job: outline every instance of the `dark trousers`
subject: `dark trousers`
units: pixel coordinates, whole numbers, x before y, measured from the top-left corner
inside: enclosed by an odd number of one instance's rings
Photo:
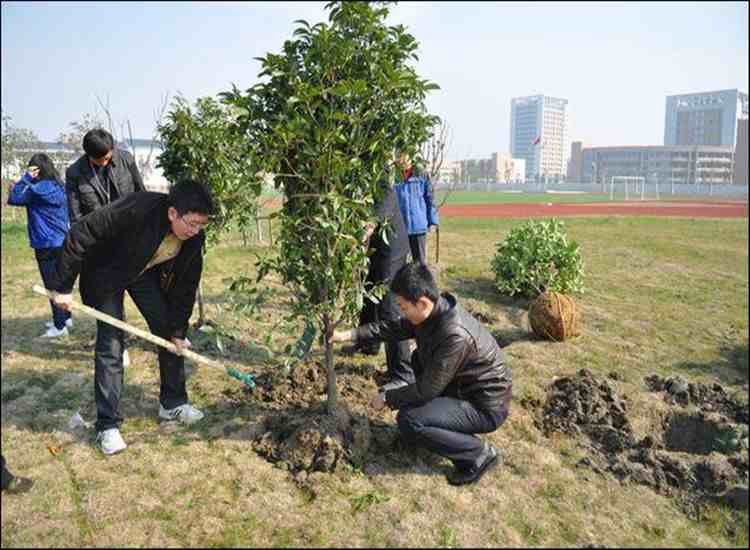
[[[387,369],[387,376],[392,379],[400,379],[408,383],[413,383],[415,379],[409,360],[409,346],[407,341],[387,341],[385,345]],[[387,255],[376,252],[371,258],[366,281],[366,287],[372,288],[375,284],[382,283],[389,284],[395,274],[406,262],[406,257],[392,258]],[[378,305],[366,299],[360,314],[359,323],[362,325],[383,320],[392,320],[400,318],[400,311],[394,293],[390,289]],[[363,346],[376,352],[381,344],[377,343]]]
[[[2,455],[0,455],[0,458],[2,462],[2,489],[4,490],[8,488],[10,484],[14,477],[11,473],[6,466],[6,461]]]
[[[420,406],[404,408],[398,412],[397,421],[400,432],[408,442],[421,446],[443,457],[450,459],[458,469],[465,469],[475,464],[483,449],[484,442],[473,434],[493,432],[504,422],[508,414],[508,408],[490,412],[480,409],[468,401],[448,396],[440,396]]]
[[[55,274],[57,260],[61,253],[62,249],[60,246],[55,248],[46,248],[36,249],[35,254],[40,274],[46,288],[49,288]],[[50,304],[55,328],[59,330],[65,327],[66,321],[71,317],[71,313],[57,306],[50,300]]]
[[[119,407],[123,383],[122,347],[124,334],[122,330],[101,321],[97,321],[97,333],[95,353],[95,396],[97,412],[96,430],[100,431],[117,427],[124,421],[119,411]],[[168,325],[168,306],[159,284],[158,268],[152,268],[137,279],[127,290],[139,310],[146,320],[151,332],[169,341],[172,337]],[[160,402],[165,408],[170,409],[188,402],[185,380],[184,359],[160,347],[158,356],[160,373]],[[109,297],[93,307],[122,321],[124,308],[124,290]]]
[[[424,264],[427,264],[426,249],[427,236],[425,232],[420,234],[409,235],[409,241],[412,257],[412,261]]]

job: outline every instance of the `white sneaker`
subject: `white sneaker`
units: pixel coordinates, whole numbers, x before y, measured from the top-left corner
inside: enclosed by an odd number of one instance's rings
[[[73,319],[69,318],[66,322],[65,324],[67,328],[73,328]],[[48,321],[44,324],[46,328],[54,327],[54,321]]]
[[[98,432],[96,441],[105,455],[111,455],[123,451],[127,446],[121,436],[119,429],[113,428]]]
[[[165,409],[160,402],[159,411],[159,417],[166,420],[178,420],[185,424],[192,424],[204,418],[204,414],[198,409],[187,403],[172,409]]]
[[[66,326],[59,330],[53,326],[48,328],[46,332],[39,337],[44,338],[56,338],[68,335],[68,330]]]
[[[122,359],[122,360],[123,367],[127,367],[131,364],[130,363],[129,355],[127,350],[123,350]]]

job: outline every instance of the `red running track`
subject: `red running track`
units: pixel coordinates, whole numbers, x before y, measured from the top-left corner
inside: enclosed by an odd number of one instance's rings
[[[440,210],[441,215],[459,217],[525,218],[531,217],[586,216],[655,216],[729,218],[748,218],[748,204],[744,202],[659,202],[608,202],[586,203],[510,203],[467,205],[445,205]]]

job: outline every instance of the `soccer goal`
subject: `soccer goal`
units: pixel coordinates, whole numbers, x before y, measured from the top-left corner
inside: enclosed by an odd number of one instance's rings
[[[646,200],[646,181],[644,177],[638,176],[612,176],[610,183],[610,200],[638,200]],[[658,197],[658,189],[656,192]]]

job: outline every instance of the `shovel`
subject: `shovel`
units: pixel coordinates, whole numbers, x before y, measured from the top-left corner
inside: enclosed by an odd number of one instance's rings
[[[166,349],[171,352],[185,357],[198,363],[222,370],[228,375],[242,382],[251,389],[256,386],[253,376],[248,373],[243,373],[234,368],[228,367],[217,361],[203,356],[188,349],[178,352],[177,347],[171,342],[152,333],[130,325],[120,320],[81,303],[71,302],[72,309],[79,311],[134,335],[144,339]],[[39,285],[33,285],[33,291],[52,299],[53,293]]]

